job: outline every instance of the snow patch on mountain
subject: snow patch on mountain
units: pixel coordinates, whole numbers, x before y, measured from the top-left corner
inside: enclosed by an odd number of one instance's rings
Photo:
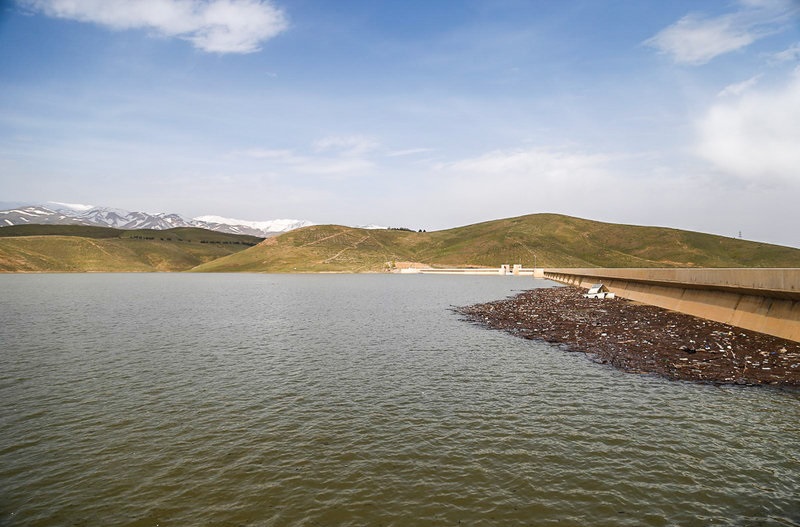
[[[365,225],[357,225],[353,228],[357,228],[369,230],[385,230],[389,227],[372,224],[369,224]]]
[[[50,201],[45,204],[54,210],[61,211],[72,211],[83,212],[88,211],[96,207],[94,205],[80,204],[69,203]]]
[[[307,226],[315,224],[306,220],[282,219],[278,219],[266,221],[255,221],[235,219],[212,215],[205,215],[194,218],[195,221],[207,223],[234,226],[243,226],[269,233],[285,232]]]

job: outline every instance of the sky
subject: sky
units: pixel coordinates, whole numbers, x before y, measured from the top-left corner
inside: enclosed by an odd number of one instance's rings
[[[175,212],[190,217],[210,214],[250,220],[289,218],[348,225],[370,224],[433,230],[534,213],[551,212],[608,222],[671,227],[800,247],[800,0],[407,0],[0,0],[0,201],[57,202],[102,205],[149,212]]]

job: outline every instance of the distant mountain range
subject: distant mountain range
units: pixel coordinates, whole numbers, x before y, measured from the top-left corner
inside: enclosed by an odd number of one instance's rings
[[[241,234],[262,237],[269,237],[314,224],[307,220],[278,219],[266,221],[248,221],[209,215],[195,218],[189,218],[173,213],[150,213],[106,207],[92,207],[54,203],[20,206],[0,211],[0,226],[6,226],[32,224],[59,225],[78,225],[112,227],[122,229],[143,229],[162,230],[180,227],[196,227],[231,234]]]

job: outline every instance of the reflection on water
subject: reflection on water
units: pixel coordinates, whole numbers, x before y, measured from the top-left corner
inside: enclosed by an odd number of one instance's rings
[[[776,390],[683,384],[619,372],[549,346],[482,329],[461,321],[447,307],[504,297],[519,289],[553,285],[528,278],[358,275],[26,275],[0,276],[0,420],[0,525],[449,525],[577,524],[630,525],[800,525],[800,396]]]

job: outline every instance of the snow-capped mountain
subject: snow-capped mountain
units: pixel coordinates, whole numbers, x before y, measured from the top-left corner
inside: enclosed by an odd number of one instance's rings
[[[61,211],[54,210],[43,206],[26,206],[8,210],[0,211],[0,226],[5,226],[31,224],[56,224],[79,225],[94,225],[91,221],[80,218]]]
[[[306,220],[278,219],[266,221],[254,221],[235,219],[211,215],[205,215],[194,218],[194,222],[201,222],[210,225],[220,226],[212,230],[220,230],[225,226],[239,228],[245,227],[256,231],[274,233],[281,233],[307,226],[313,225],[313,223]],[[241,234],[248,234],[243,232]]]
[[[221,232],[268,237],[295,229],[314,224],[305,220],[282,219],[267,221],[250,221],[233,219],[216,216],[203,216],[192,219],[173,213],[160,213],[154,214],[107,207],[95,207],[52,202],[42,205],[33,205],[0,211],[0,226],[28,224],[65,224],[103,226],[124,229],[145,229],[162,230],[179,227],[197,227]]]
[[[195,226],[191,220],[174,213],[163,213],[151,214],[143,212],[132,212],[119,209],[103,207],[96,207],[82,213],[79,216],[97,224],[124,229],[148,229],[161,230],[178,227],[190,227]]]

